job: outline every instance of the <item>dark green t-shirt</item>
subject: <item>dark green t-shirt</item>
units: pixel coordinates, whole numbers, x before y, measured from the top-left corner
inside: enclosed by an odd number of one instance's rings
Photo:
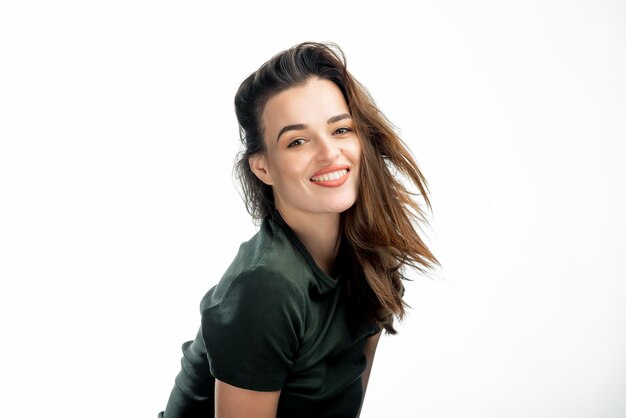
[[[318,267],[311,255],[276,211],[273,216],[264,220],[258,233],[250,240],[242,244],[236,257],[218,284],[206,294],[201,303],[201,326],[195,340],[183,344],[182,368],[177,377],[163,418],[212,417],[214,409],[214,378],[241,388],[260,391],[282,390],[279,402],[277,417],[355,417],[363,399],[361,376],[366,366],[364,346],[367,337],[379,331],[376,327],[354,313],[348,303],[341,273],[332,279]]]

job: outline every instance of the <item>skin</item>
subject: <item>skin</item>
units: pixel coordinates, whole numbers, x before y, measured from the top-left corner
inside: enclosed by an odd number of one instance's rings
[[[269,99],[262,114],[266,152],[251,157],[249,161],[252,171],[265,183],[272,186],[277,210],[303,243],[321,269],[331,276],[339,247],[340,229],[340,214],[354,204],[358,196],[358,180],[361,152],[361,143],[355,132],[349,109],[341,92],[335,84],[327,80],[312,78],[302,86],[294,87],[280,93]],[[216,379],[216,416],[220,418],[275,418],[281,391],[261,392],[242,389]],[[367,339],[364,353],[367,359],[367,367],[362,378],[363,387],[365,392],[380,333]],[[320,171],[332,170],[339,173],[338,169],[348,169],[346,177],[329,181],[318,181]]]
[[[320,267],[328,273],[332,273],[332,267],[338,250],[340,214],[352,206],[358,197],[358,181],[361,152],[360,140],[355,132],[349,109],[338,87],[330,81],[313,78],[303,86],[291,88],[272,97],[265,106],[263,116],[266,152],[250,159],[251,170],[265,183],[272,186],[276,206],[283,218],[298,236]],[[319,170],[333,166],[350,168],[346,182],[339,187],[323,187],[310,180]],[[306,125],[304,129],[289,130],[278,135],[284,128],[295,125]],[[328,123],[333,118],[340,118],[343,114],[347,117]]]

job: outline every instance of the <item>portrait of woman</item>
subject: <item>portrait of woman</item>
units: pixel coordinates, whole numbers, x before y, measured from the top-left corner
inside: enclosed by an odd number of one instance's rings
[[[425,272],[439,263],[417,233],[417,224],[424,219],[424,205],[428,208],[427,184],[412,155],[364,88],[347,70],[342,49],[331,43],[303,42],[274,56],[241,83],[234,100],[243,148],[236,166],[248,212],[261,225],[257,233],[243,245],[217,285],[208,291],[200,303],[201,323],[196,338],[183,344],[182,366],[164,411],[158,415],[163,418],[206,417],[357,417],[362,404],[381,332],[395,334],[394,321],[405,313],[403,274],[406,267]]]
[[[319,417],[400,418],[626,418],[626,216],[626,3],[612,0],[512,2],[447,0],[391,2],[283,1],[186,2],[135,0],[112,2],[9,0],[0,2],[0,315],[2,319],[1,387],[3,414],[9,417],[296,418]]]

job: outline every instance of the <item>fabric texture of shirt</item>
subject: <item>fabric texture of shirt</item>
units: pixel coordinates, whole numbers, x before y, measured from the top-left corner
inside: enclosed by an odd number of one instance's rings
[[[165,410],[158,415],[164,418],[180,418],[211,417],[214,413],[214,392],[215,378],[234,386],[257,391],[281,391],[276,417],[356,417],[363,399],[361,377],[366,367],[364,348],[367,337],[379,332],[378,328],[354,313],[349,305],[341,271],[333,279],[320,269],[304,246],[278,213],[272,215],[264,220],[259,231],[248,241],[242,244],[237,255],[217,285],[208,291],[200,303],[201,326],[195,339],[183,344],[181,366]]]

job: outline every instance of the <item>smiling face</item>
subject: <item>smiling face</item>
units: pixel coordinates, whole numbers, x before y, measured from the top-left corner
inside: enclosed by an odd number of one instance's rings
[[[338,214],[350,208],[358,198],[358,181],[361,152],[360,141],[356,134],[347,104],[339,88],[331,81],[313,78],[304,85],[290,88],[270,98],[264,107],[262,118],[264,129],[265,153],[250,157],[250,168],[265,183],[272,186],[276,207],[284,217],[305,219],[315,214]]]

